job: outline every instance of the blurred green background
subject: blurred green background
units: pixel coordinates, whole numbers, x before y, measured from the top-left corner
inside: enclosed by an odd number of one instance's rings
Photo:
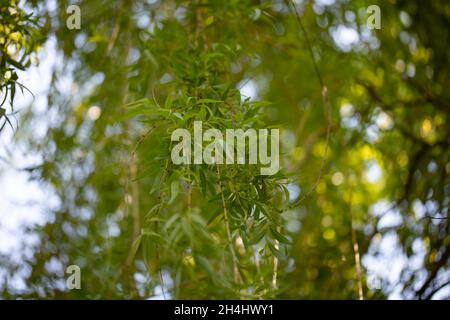
[[[29,1],[2,0],[0,7],[0,81],[1,89],[0,140],[0,298],[125,299],[171,298],[382,299],[445,299],[450,297],[450,225],[448,217],[450,194],[449,75],[450,5],[448,1],[395,0],[383,1],[318,0],[312,1],[127,0]],[[281,129],[282,175],[262,180],[249,167],[225,168],[216,176],[215,167],[175,168],[167,165],[169,128],[189,124],[195,117],[223,127],[232,121]],[[81,267],[81,290],[68,290],[66,267],[75,264]],[[66,24],[69,4],[80,6],[81,29],[69,30]],[[372,30],[367,27],[367,6],[379,5],[382,28]],[[165,108],[180,119],[168,119],[150,112],[151,108]],[[314,61],[329,95],[329,110],[324,100]],[[251,113],[254,105],[262,108],[259,115]]]

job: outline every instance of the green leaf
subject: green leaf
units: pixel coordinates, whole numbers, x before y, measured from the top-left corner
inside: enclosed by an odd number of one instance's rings
[[[249,244],[252,245],[256,244],[261,241],[262,238],[266,235],[267,231],[267,229],[265,228],[261,228],[257,229],[251,238],[250,237]]]
[[[131,256],[131,261],[133,261],[140,246],[142,238],[142,234],[140,234],[134,241],[132,246],[131,253],[130,258]]]
[[[285,243],[288,244],[292,242],[288,239],[274,228],[272,227],[270,227],[271,234],[275,237],[274,238],[282,243]]]
[[[168,95],[165,101],[164,108],[167,109],[171,109],[173,102],[172,96],[170,95]]]
[[[195,259],[198,264],[203,267],[212,278],[211,279],[213,280],[217,278],[217,275],[208,259],[202,256],[195,256]]]
[[[275,247],[270,241],[267,241],[267,245],[269,248],[272,254],[276,256],[277,258],[281,259],[285,258],[284,257],[280,250]]]
[[[214,19],[215,21],[214,16],[209,16],[205,21],[205,26],[207,26],[211,25],[214,21]]]
[[[177,180],[173,180],[175,181],[172,181],[170,190],[171,195],[170,199],[168,203],[171,204],[174,202],[179,192],[179,184]]]
[[[159,209],[161,205],[159,204],[157,204],[153,206],[147,213],[144,218],[144,220],[149,220],[155,216]]]
[[[223,101],[222,100],[208,99],[204,98],[206,99],[200,99],[196,102],[199,104],[217,103],[223,103]]]

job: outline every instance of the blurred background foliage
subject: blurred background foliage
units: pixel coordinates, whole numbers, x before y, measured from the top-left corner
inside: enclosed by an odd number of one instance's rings
[[[81,8],[81,30],[69,30],[66,25],[68,1],[8,1],[1,1],[0,13],[1,85],[2,99],[0,124],[7,122],[6,115],[15,112],[13,97],[20,80],[14,71],[30,68],[30,58],[46,50],[45,41],[57,44],[45,108],[22,108],[12,144],[24,144],[28,153],[38,155],[39,163],[21,169],[50,194],[44,223],[22,229],[38,239],[33,245],[22,244],[21,259],[14,261],[0,254],[0,298],[188,298],[383,299],[395,293],[402,298],[431,298],[450,285],[450,243],[448,214],[450,181],[449,86],[450,3],[446,1],[395,0],[383,1],[347,0],[285,1],[80,0],[75,3]],[[191,125],[194,118],[217,127],[281,127],[282,174],[262,179],[252,166],[170,166],[170,130]],[[66,290],[64,269],[74,263],[82,269],[82,290]],[[381,8],[381,30],[368,30],[366,8],[374,3]],[[309,53],[310,49],[329,95],[330,115],[324,104],[321,86]],[[405,259],[400,268],[389,258],[381,259],[389,249]],[[27,285],[19,289],[10,283],[19,275]],[[44,134],[37,134],[35,123],[45,123]],[[378,261],[387,272],[377,273]],[[311,43],[309,49],[300,20]]]

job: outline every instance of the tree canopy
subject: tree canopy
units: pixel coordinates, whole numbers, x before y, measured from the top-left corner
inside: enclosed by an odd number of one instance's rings
[[[121,298],[316,299],[449,298],[450,227],[449,216],[450,185],[449,82],[450,5],[449,1],[391,0],[387,1],[345,0],[286,1],[152,0],[79,0],[81,29],[69,29],[67,25],[69,1],[0,1],[0,136],[13,131],[14,137],[1,148],[20,146],[39,160],[35,164],[18,169],[48,192],[48,203],[43,205],[46,222],[24,227],[21,232],[37,237],[35,243],[23,243],[19,259],[11,259],[0,251],[0,298]],[[274,175],[260,175],[260,165],[173,164],[171,133],[179,127],[192,131],[195,121],[202,120],[204,128],[280,128],[280,171]],[[22,79],[44,53],[53,55],[50,85],[43,100],[34,99],[27,108],[14,108],[17,94],[31,95]],[[69,291],[65,286],[66,266],[80,266],[82,289]],[[367,8],[375,4],[381,9],[381,29],[369,29]],[[12,165],[2,154],[1,173]],[[12,283],[19,276],[26,286],[18,289]],[[0,219],[15,212],[4,212],[0,202]],[[9,120],[17,116],[19,125]]]

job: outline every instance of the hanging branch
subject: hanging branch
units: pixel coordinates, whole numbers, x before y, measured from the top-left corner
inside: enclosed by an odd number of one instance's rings
[[[233,270],[235,281],[239,283],[241,280],[240,272],[239,271],[237,258],[233,243],[233,242],[230,225],[229,221],[229,217],[227,208],[223,191],[222,181],[221,181],[219,165],[217,164],[216,163],[216,167],[219,184],[218,183],[219,192],[221,197],[224,214],[224,217],[226,228],[230,251],[232,256],[233,266]]]
[[[285,2],[288,7],[294,14],[296,18],[297,23],[302,31],[304,35],[307,47],[314,67],[315,73],[318,79],[320,87],[322,99],[324,104],[327,121],[326,134],[326,144],[324,153],[322,159],[321,164],[318,175],[312,187],[298,200],[291,204],[288,208],[289,209],[295,208],[302,202],[308,198],[316,189],[322,178],[326,162],[329,146],[331,127],[331,112],[332,108],[329,100],[328,89],[324,83],[323,78],[318,67],[307,32],[303,24],[300,16],[294,4],[290,0],[285,0]]]
[[[128,173],[125,184],[125,188],[124,192],[125,196],[125,212],[127,216],[129,214],[128,195],[129,183],[134,181],[137,177],[137,162],[136,157],[137,151],[139,147],[153,131],[157,126],[152,126],[143,134],[141,136],[136,143],[131,153],[128,168]],[[133,201],[133,236],[134,242],[140,236],[139,207],[135,208],[134,203],[137,201]],[[134,251],[131,249],[126,261],[126,265],[130,265],[134,256]]]
[[[350,190],[349,209],[349,213],[351,232],[352,244],[354,253],[354,257],[356,272],[357,281],[358,289],[358,294],[359,300],[364,300],[363,288],[362,279],[362,270],[361,266],[359,246],[357,240],[356,231],[353,224],[352,201],[352,197],[353,193],[351,188]]]

